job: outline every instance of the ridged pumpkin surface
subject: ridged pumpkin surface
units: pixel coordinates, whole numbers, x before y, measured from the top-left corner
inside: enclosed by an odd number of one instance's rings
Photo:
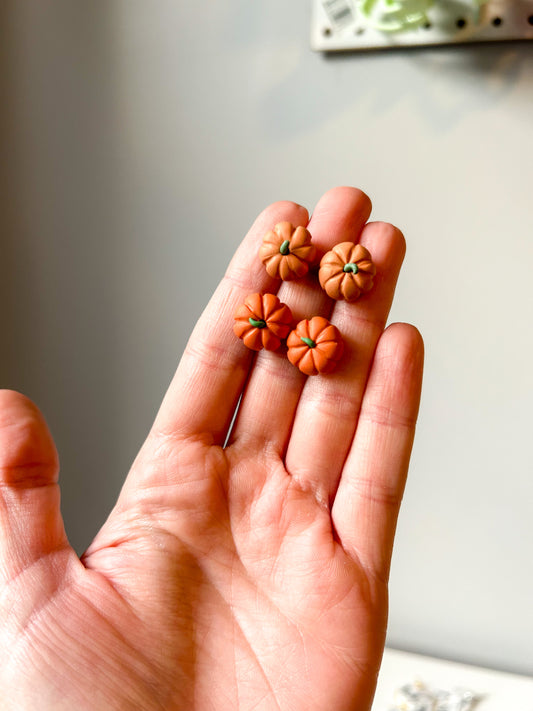
[[[265,235],[259,253],[260,258],[270,276],[287,281],[300,278],[306,275],[309,269],[309,264],[316,258],[316,248],[311,242],[311,236],[308,230],[302,226],[295,227],[289,222],[280,222]]]
[[[323,317],[316,316],[312,318],[300,321],[287,339],[288,355],[289,361],[307,375],[315,375],[321,373],[329,373],[335,368],[343,353],[344,345],[340,333],[336,327]]]
[[[241,305],[236,310],[234,316],[234,333],[243,340],[245,346],[256,351],[263,349],[274,351],[280,347],[282,339],[286,338],[290,330],[293,319],[291,311],[288,306],[282,303],[277,296],[268,293],[249,295]]]
[[[351,302],[355,301],[362,293],[367,292],[372,288],[376,269],[372,261],[369,251],[361,245],[348,242],[344,242],[335,246],[325,254],[320,263],[319,274],[319,280],[322,287],[331,298]]]

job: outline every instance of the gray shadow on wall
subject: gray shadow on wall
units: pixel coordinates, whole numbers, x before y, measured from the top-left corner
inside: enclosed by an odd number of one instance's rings
[[[114,501],[124,475],[116,469],[119,461],[116,437],[115,361],[113,347],[116,318],[114,307],[115,254],[113,240],[115,182],[113,156],[115,121],[109,10],[106,3],[59,2],[10,0],[0,3],[2,107],[0,118],[0,136],[6,154],[0,165],[3,205],[0,214],[1,256],[1,326],[4,337],[0,357],[1,386],[20,390],[34,400],[44,413],[60,450],[62,505],[69,540],[80,554],[89,543]]]
[[[262,114],[265,132],[273,139],[295,136],[312,129],[357,102],[366,101],[377,116],[407,99],[412,102],[418,114],[438,131],[446,131],[466,115],[482,113],[484,109],[504,100],[518,82],[529,81],[533,91],[533,43],[529,42],[499,43],[374,51],[316,54],[313,62],[314,68],[310,72],[308,63],[303,57],[293,73],[281,83],[273,87],[269,95],[265,96]],[[354,92],[348,93],[344,89],[348,76]]]

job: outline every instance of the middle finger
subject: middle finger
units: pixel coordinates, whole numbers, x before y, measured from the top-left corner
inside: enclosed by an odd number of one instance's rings
[[[294,416],[306,379],[287,359],[278,353],[260,351],[245,391],[231,439],[232,443],[250,443],[255,447],[265,447],[281,456],[286,448]],[[325,252],[335,244],[344,241],[356,241],[371,211],[370,199],[360,190],[344,187],[331,190],[322,197],[315,209],[308,226],[319,252]],[[279,299],[291,307],[295,321],[317,315],[328,316],[333,304],[319,285],[315,274],[297,282],[282,282],[278,292]]]

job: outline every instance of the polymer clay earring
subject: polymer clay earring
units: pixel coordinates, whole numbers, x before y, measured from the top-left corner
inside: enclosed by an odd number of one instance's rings
[[[244,345],[252,350],[258,351],[264,349],[275,352],[280,346],[282,340],[286,338],[289,333],[293,319],[292,313],[289,307],[281,302],[278,297],[269,293],[264,294],[250,294],[236,310],[234,316],[234,333],[243,340]]]
[[[260,258],[270,276],[287,281],[296,279],[305,276],[309,270],[310,263],[316,258],[316,248],[311,242],[311,236],[308,230],[302,226],[295,227],[289,222],[280,222],[265,235],[259,253]]]
[[[372,288],[376,269],[372,261],[370,253],[363,245],[348,242],[344,242],[334,246],[330,251],[325,254],[321,260],[319,270],[319,280],[322,287],[330,297],[336,300],[344,300],[351,302],[357,300],[362,293],[367,292]]]
[[[344,345],[339,330],[325,318],[318,316],[306,319],[299,322],[296,327],[289,335],[287,341],[287,355],[290,362],[306,375],[313,375],[329,373],[334,370],[343,353]]]

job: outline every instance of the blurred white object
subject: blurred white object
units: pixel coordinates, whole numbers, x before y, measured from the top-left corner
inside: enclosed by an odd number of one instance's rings
[[[311,40],[312,48],[319,51],[332,51],[377,49],[411,46],[533,39],[533,0],[508,1],[504,0],[313,0]]]
[[[387,648],[384,655],[372,711],[533,711],[533,678],[438,659],[394,650]]]
[[[462,688],[455,688],[451,690],[439,689],[429,689],[421,680],[416,682],[404,685],[394,693],[394,705],[389,711],[473,711],[474,707],[481,698],[471,690]]]

